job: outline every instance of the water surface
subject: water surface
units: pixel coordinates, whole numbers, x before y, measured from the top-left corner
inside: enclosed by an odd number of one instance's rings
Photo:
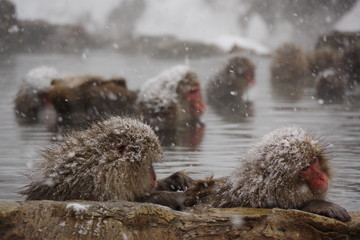
[[[251,57],[257,66],[256,75],[256,84],[249,92],[247,100],[251,102],[252,110],[250,115],[246,118],[237,118],[220,115],[209,106],[202,118],[205,125],[203,133],[199,133],[196,139],[175,142],[165,147],[164,162],[156,165],[156,170],[160,178],[180,170],[188,171],[194,178],[202,178],[213,175],[217,177],[226,176],[239,164],[238,158],[243,154],[265,134],[275,128],[293,124],[302,126],[320,136],[324,137],[331,145],[331,162],[335,168],[335,175],[329,195],[329,199],[338,203],[353,211],[360,211],[360,159],[360,104],[342,104],[326,105],[320,104],[313,96],[315,91],[310,88],[305,89],[304,94],[297,100],[291,100],[278,96],[274,96],[269,82],[269,59],[257,57]],[[39,151],[50,142],[54,135],[44,125],[21,126],[17,124],[13,110],[13,101],[23,76],[31,69],[40,65],[47,65],[55,67],[62,73],[67,75],[86,74],[93,74],[105,77],[122,76],[126,78],[130,89],[136,89],[147,79],[176,64],[189,64],[198,74],[204,86],[208,80],[227,60],[223,57],[185,60],[181,59],[154,59],[149,57],[122,55],[113,52],[97,51],[78,55],[48,54],[29,54],[17,55],[10,59],[0,59],[0,189],[0,200],[23,200],[17,193],[28,181],[24,174],[34,163],[40,159]]]

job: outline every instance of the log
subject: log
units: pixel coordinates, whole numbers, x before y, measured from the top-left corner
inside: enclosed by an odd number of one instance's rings
[[[351,212],[352,221],[345,223],[325,217],[296,210],[242,208],[229,208],[225,209],[213,208],[200,212],[192,210],[180,212],[161,206],[153,204],[127,202],[123,201],[117,202],[70,201],[21,201],[17,202],[0,202],[0,239],[97,239],[121,239],[125,240],[136,239],[250,239],[341,239],[360,239],[360,212]]]

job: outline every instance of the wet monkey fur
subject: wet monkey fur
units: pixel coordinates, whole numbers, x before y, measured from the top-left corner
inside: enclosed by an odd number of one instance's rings
[[[192,207],[243,207],[297,209],[306,211],[338,219],[345,222],[350,220],[350,217],[345,209],[336,204],[326,201],[326,197],[331,177],[331,169],[328,158],[325,153],[326,148],[324,144],[300,127],[293,126],[277,129],[264,136],[262,140],[246,154],[241,159],[242,163],[241,167],[236,169],[230,176],[220,179],[210,179],[202,181],[198,181],[195,186],[186,191],[187,196],[186,205]]]
[[[86,200],[101,201],[120,200],[157,203],[179,210],[183,208],[184,194],[175,192],[165,191],[169,189],[173,191],[181,190],[180,187],[187,188],[191,183],[186,181],[186,174],[177,173],[158,182],[152,164],[162,160],[162,150],[158,139],[152,129],[147,125],[137,120],[128,118],[112,117],[107,120],[94,124],[88,129],[81,131],[73,131],[66,136],[63,141],[55,143],[43,151],[43,161],[39,162],[35,169],[30,176],[31,183],[20,193],[26,196],[26,200],[55,200],[59,201],[70,200]],[[168,183],[176,187],[171,189]],[[157,184],[163,187],[156,188]]]

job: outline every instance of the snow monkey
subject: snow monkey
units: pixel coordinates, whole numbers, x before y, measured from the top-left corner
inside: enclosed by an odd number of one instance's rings
[[[305,84],[306,77],[309,76],[309,69],[308,62],[306,56],[302,50],[294,44],[290,43],[285,43],[276,50],[272,59],[270,68],[271,76],[271,82],[273,91],[276,95],[283,96],[293,99],[298,99],[302,95]]]
[[[101,119],[105,115],[121,115],[133,113],[133,109],[136,98],[136,93],[127,89],[126,80],[122,78],[115,78],[107,80],[94,76],[76,76],[72,77],[53,79],[50,89],[48,91],[48,95],[59,115],[59,123],[62,123],[74,125]]]
[[[56,112],[53,105],[48,97],[47,91],[48,91],[52,79],[59,76],[58,71],[54,68],[45,66],[41,66],[32,69],[27,73],[22,82],[19,90],[14,101],[14,107],[16,116],[19,121],[23,123],[32,123],[52,121],[52,117],[56,123]]]
[[[197,75],[188,68],[187,66],[179,65],[162,72],[157,76],[147,81],[140,89],[138,96],[137,105],[139,113],[143,116],[144,120],[157,130],[171,129],[177,126],[198,123],[200,117],[203,113],[205,109],[205,105],[202,98],[200,84]]]
[[[248,59],[244,57],[237,56],[232,58],[231,58],[222,70],[216,74],[216,76],[208,83],[206,91],[207,97],[209,104],[223,108],[224,107],[235,107],[243,101],[242,97],[249,87],[255,83],[254,75],[255,67],[253,63]]]
[[[350,217],[345,209],[336,204],[326,201],[326,196],[331,175],[331,171],[328,158],[325,153],[325,145],[301,128],[293,126],[277,129],[264,136],[260,142],[245,155],[241,158],[242,162],[241,168],[237,168],[230,176],[217,180],[210,179],[198,182],[195,186],[186,191],[187,196],[186,205],[191,206],[230,207],[280,208],[289,209],[298,209],[338,219],[345,222],[350,220]]]
[[[162,190],[184,190],[191,186],[192,182],[185,174],[177,173],[159,182],[159,192],[156,187],[157,183],[156,176],[152,164],[162,160],[162,150],[158,139],[151,128],[140,121],[128,118],[112,117],[102,122],[95,123],[88,129],[69,133],[62,142],[57,142],[43,151],[43,161],[39,163],[30,175],[31,183],[20,193],[27,196],[25,200],[55,200],[60,201],[77,199],[82,200],[107,201],[112,200],[120,200],[159,203],[177,209],[183,209],[184,196],[180,193]]]

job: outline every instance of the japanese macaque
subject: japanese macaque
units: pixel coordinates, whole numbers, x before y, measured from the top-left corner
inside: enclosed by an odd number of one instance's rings
[[[82,124],[100,119],[105,115],[123,115],[132,114],[134,105],[136,98],[136,93],[127,89],[126,82],[124,78],[116,78],[108,80],[93,76],[77,76],[75,77],[71,77],[58,79],[54,79],[48,93],[49,98],[54,105],[59,115],[59,123],[63,123],[73,125]]]
[[[242,162],[242,166],[234,171],[230,176],[219,180],[209,179],[204,181],[200,181],[193,187],[186,191],[188,196],[186,202],[186,206],[211,207],[244,207],[298,209],[338,219],[345,222],[350,220],[350,217],[345,209],[333,203],[326,201],[326,196],[331,177],[331,169],[328,158],[325,153],[326,150],[325,145],[301,128],[295,126],[277,129],[264,136],[260,142],[245,155],[241,158]]]
[[[200,84],[197,75],[186,66],[182,66],[180,65],[164,71],[157,76],[147,81],[140,89],[137,102],[137,109],[147,123],[149,124],[157,131],[177,128],[179,126],[185,126],[189,125],[194,126],[200,122],[200,117],[203,113],[205,109],[205,105],[202,98]]]
[[[343,59],[342,64],[343,64],[342,68],[344,72],[348,74],[349,81],[349,85],[350,89],[352,89],[356,87],[356,86],[360,84],[360,40],[357,41],[357,42],[346,47],[343,54]]]
[[[19,91],[18,92],[14,101],[14,107],[16,116],[20,123],[26,123],[49,122],[56,122],[56,112],[53,105],[50,100],[47,93],[49,86],[50,88],[51,79],[59,76],[59,75],[56,69],[51,67],[42,66],[33,69],[29,71],[23,80]]]
[[[305,77],[309,74],[308,62],[302,50],[295,45],[290,43],[286,43],[278,48],[275,52],[270,68],[271,74],[271,81],[273,89],[276,94],[293,98],[298,98],[302,94],[302,90],[305,84]]]
[[[27,195],[26,200],[55,200],[59,201],[70,200],[88,200],[101,201],[120,200],[159,203],[177,209],[183,209],[184,195],[173,192],[167,192],[162,190],[183,190],[190,187],[192,183],[184,173],[177,173],[159,182],[159,191],[156,191],[157,180],[152,164],[162,160],[162,150],[158,138],[149,126],[137,120],[118,117],[112,117],[102,122],[95,123],[88,129],[81,131],[74,131],[66,136],[63,141],[57,142],[43,151],[43,161],[38,163],[35,170],[30,174],[31,182],[20,194]]]
[[[341,59],[341,54],[334,50],[330,48],[319,48],[321,49],[316,49],[312,51],[307,54],[307,58],[309,63],[309,69],[312,75],[315,76],[319,75],[322,72],[329,69],[333,69],[336,70],[339,66]]]
[[[255,76],[255,67],[253,63],[248,59],[244,57],[237,56],[230,59],[223,69],[219,72],[216,75],[213,79],[209,81],[206,91],[208,101],[211,105],[215,107],[236,109],[243,104],[243,96],[250,86],[254,85],[255,81],[254,74]]]
[[[325,71],[320,73],[317,79],[316,80],[316,94],[317,98],[325,102],[326,103],[338,103],[343,101],[345,97],[346,93],[347,85],[346,78],[344,74],[338,71],[334,70],[327,70]]]

